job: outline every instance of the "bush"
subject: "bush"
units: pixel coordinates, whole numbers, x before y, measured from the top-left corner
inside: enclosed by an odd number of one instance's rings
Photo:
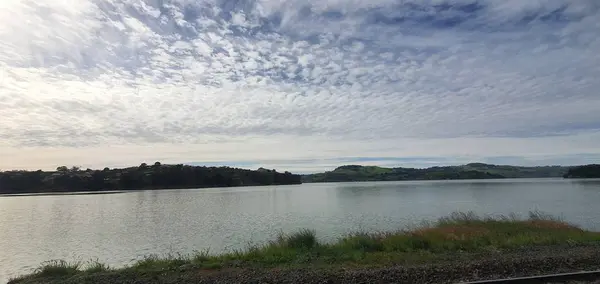
[[[69,263],[63,260],[53,260],[42,263],[41,267],[37,268],[34,273],[39,276],[46,277],[54,277],[72,275],[76,274],[80,271],[81,263],[77,262]]]
[[[278,240],[270,245],[277,246],[284,248],[295,249],[309,249],[317,247],[319,245],[318,241],[316,237],[316,231],[307,229],[303,229],[297,232],[287,235],[281,232],[276,239]]]

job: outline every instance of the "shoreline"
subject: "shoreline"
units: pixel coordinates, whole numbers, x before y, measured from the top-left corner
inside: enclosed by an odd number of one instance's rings
[[[64,191],[50,192],[28,193],[6,194],[1,194],[0,192],[0,197],[15,197],[38,196],[52,196],[75,195],[95,195],[118,194],[125,193],[128,191],[117,190],[113,190],[115,191],[84,191],[74,192]]]
[[[340,181],[336,182],[322,181],[315,181],[290,184],[277,184],[255,185],[219,186],[221,187],[172,187],[150,188],[124,189],[120,189],[97,191],[90,190],[88,191],[64,191],[38,192],[8,193],[0,192],[0,197],[40,196],[81,195],[93,195],[114,194],[141,191],[181,190],[194,189],[228,189],[237,188],[258,187],[281,186],[294,186],[316,184],[333,184],[342,183],[346,184],[361,183],[368,183],[379,182],[383,183],[404,182],[456,182],[458,183],[468,181],[486,182],[493,181],[509,182],[513,180],[551,180],[574,181],[580,181],[589,182],[600,181],[600,178],[574,178],[552,177],[541,177],[537,178],[500,178],[478,179],[454,179],[406,180],[375,180],[353,181]]]
[[[18,193],[6,193],[0,192],[0,197],[5,196],[5,197],[26,196],[41,196],[64,195],[92,195],[96,194],[100,195],[105,194],[109,194],[133,192],[144,191],[152,191],[175,190],[202,189],[226,189],[237,188],[258,187],[281,186],[285,186],[302,185],[302,183],[291,183],[289,184],[259,184],[227,186],[220,186],[200,187],[196,186],[180,187],[165,187],[155,188],[151,187],[145,188],[137,188],[133,189],[127,188],[123,188],[111,190],[104,190],[100,191],[88,190],[70,191],[66,190],[60,191],[37,191]]]
[[[98,262],[72,263],[61,261],[48,262],[28,275],[11,280],[10,284],[58,283],[257,283],[361,283],[385,283],[389,280],[404,283],[446,283],[440,280],[466,281],[592,270],[600,268],[600,232],[587,231],[542,213],[532,211],[526,219],[514,216],[480,217],[472,213],[458,212],[416,229],[378,233],[357,233],[346,236],[333,243],[320,243],[316,238],[315,232],[307,229],[291,234],[284,234],[262,246],[252,246],[244,251],[236,251],[219,255],[209,255],[208,251],[185,255],[149,256],[126,267],[114,268]]]
[[[54,276],[26,278],[18,281],[12,280],[7,284],[78,283],[111,283],[115,284],[136,283],[307,283],[430,283],[455,283],[562,273],[568,273],[600,269],[600,243],[583,245],[557,245],[526,248],[503,252],[493,252],[481,254],[460,253],[456,254],[448,254],[428,263],[414,264],[395,264],[376,266],[333,265],[327,266],[256,267],[237,267],[214,269],[200,269],[183,265],[178,268],[156,272],[147,271],[143,272],[127,271],[108,271],[68,276]]]

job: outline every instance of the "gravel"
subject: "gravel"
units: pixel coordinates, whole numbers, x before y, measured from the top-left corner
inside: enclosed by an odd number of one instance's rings
[[[451,261],[443,261],[425,265],[409,266],[392,266],[381,268],[345,268],[339,267],[332,269],[322,268],[287,268],[251,269],[235,268],[215,270],[202,270],[186,268],[179,271],[159,273],[113,272],[89,276],[77,276],[70,279],[49,279],[21,282],[26,284],[39,283],[184,283],[318,283],[456,283],[471,281],[561,273],[589,270],[600,270],[600,245],[590,245],[568,246],[563,245],[513,250],[514,251],[479,254],[456,254]],[[592,282],[573,282],[566,283],[600,283],[600,281]]]

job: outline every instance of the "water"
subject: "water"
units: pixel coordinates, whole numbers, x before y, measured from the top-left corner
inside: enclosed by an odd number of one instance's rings
[[[249,243],[262,243],[272,238],[280,231],[288,232],[303,228],[315,229],[320,239],[327,241],[353,231],[391,230],[417,224],[424,219],[433,219],[457,211],[474,211],[481,214],[507,214],[512,212],[523,215],[533,210],[543,211],[558,216],[589,229],[600,230],[600,180],[528,179],[513,180],[386,182],[313,184],[288,186],[149,191],[141,191],[102,195],[18,196],[0,196],[0,283],[4,283],[10,277],[29,272],[44,261],[53,259],[84,260],[96,259],[112,265],[124,265],[144,255],[152,254],[185,253],[206,249],[213,253],[247,247]]]

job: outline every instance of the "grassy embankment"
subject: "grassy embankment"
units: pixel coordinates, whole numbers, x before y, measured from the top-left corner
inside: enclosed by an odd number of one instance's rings
[[[277,239],[262,246],[253,246],[243,251],[237,251],[220,255],[211,255],[207,252],[200,252],[189,255],[149,256],[124,268],[112,268],[96,261],[85,263],[70,263],[63,261],[53,261],[45,263],[31,274],[14,279],[10,283],[38,279],[61,279],[105,273],[130,273],[156,274],[194,269],[207,270],[235,267],[259,268],[316,266],[321,267],[331,266],[344,267],[370,267],[403,264],[418,264],[453,258],[463,255],[500,252],[506,250],[528,247],[550,245],[600,243],[600,233],[587,231],[553,217],[534,212],[527,218],[522,219],[514,216],[480,217],[472,213],[456,213],[415,229],[381,233],[358,233],[344,237],[333,243],[322,243],[317,240],[314,231],[304,230],[288,235],[280,234]]]

